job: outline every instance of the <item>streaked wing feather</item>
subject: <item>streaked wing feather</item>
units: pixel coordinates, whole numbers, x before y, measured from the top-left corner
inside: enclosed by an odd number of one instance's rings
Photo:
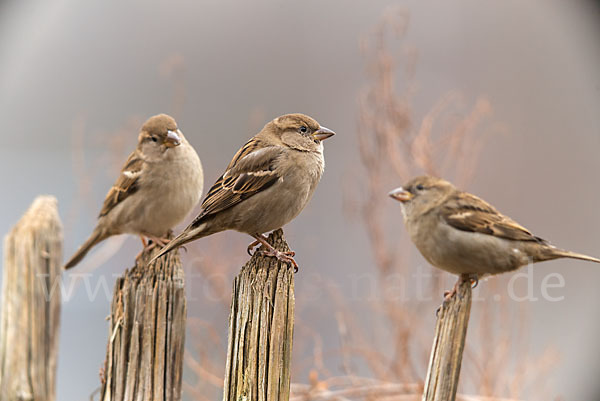
[[[253,138],[238,151],[229,165],[227,170],[210,189],[202,204],[202,211],[192,224],[199,222],[204,217],[223,211],[260,192],[270,187],[280,178],[274,170],[274,163],[284,150],[277,146],[263,147],[259,141]]]
[[[446,202],[446,206],[442,208],[442,216],[447,223],[453,227],[463,231],[475,232],[512,240],[546,242],[542,239],[535,236],[528,230],[513,220],[501,214],[491,205],[476,196],[464,192],[457,194]]]
[[[258,138],[253,137],[241,148],[236,153],[229,164],[227,168],[226,172],[233,169],[240,164],[240,160],[251,154],[256,151],[261,149],[263,146],[262,142]]]
[[[139,189],[139,178],[145,162],[139,157],[136,151],[135,152],[131,153],[121,171],[122,171],[117,180],[106,196],[99,217],[106,216],[115,206],[134,193]]]

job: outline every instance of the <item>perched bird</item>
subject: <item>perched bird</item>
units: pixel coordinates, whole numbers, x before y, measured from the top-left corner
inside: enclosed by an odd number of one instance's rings
[[[139,235],[146,247],[145,237],[152,240],[152,246],[157,244],[163,246],[167,241],[164,237],[170,229],[183,220],[200,200],[203,187],[203,173],[200,160],[195,150],[185,138],[172,117],[164,114],[159,114],[148,119],[141,128],[136,149],[130,154],[116,182],[107,194],[95,228],[91,235],[64,266],[68,269],[76,265],[94,245],[111,236],[124,233]]]
[[[292,264],[297,271],[297,265],[293,258],[294,252],[284,253],[276,250],[267,242],[264,233],[281,227],[296,217],[303,209],[311,198],[324,170],[323,146],[322,141],[334,135],[333,131],[321,126],[311,117],[301,114],[287,114],[279,117],[266,124],[262,130],[245,144],[235,155],[223,174],[212,187],[203,201],[201,212],[191,224],[179,235],[162,249],[155,259],[177,247],[194,240],[229,229],[249,234],[257,240],[248,247],[249,254],[254,246],[261,244],[266,248],[264,254]]]
[[[472,280],[476,283],[480,277],[512,271],[526,264],[561,258],[578,259],[600,263],[599,259],[554,247],[508,217],[501,214],[492,206],[483,200],[471,194],[461,191],[445,180],[428,176],[422,176],[413,179],[404,186],[389,192],[391,197],[401,202],[402,212],[407,230],[413,242],[427,261],[438,268],[461,276],[452,292],[447,294],[447,299],[453,295],[461,281]]]

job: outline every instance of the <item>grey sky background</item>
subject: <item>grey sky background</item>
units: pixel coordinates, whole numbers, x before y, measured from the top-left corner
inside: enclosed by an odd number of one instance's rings
[[[339,0],[293,2],[289,1],[134,1],[118,2],[58,0],[54,1],[11,1],[0,4],[0,169],[4,172],[0,233],[7,233],[37,194],[55,194],[65,226],[65,257],[69,256],[91,231],[104,196],[117,175],[119,164],[134,146],[140,122],[158,112],[175,113],[179,125],[199,153],[205,169],[205,189],[218,177],[236,150],[267,121],[283,113],[304,112],[339,134],[325,143],[327,170],[310,206],[284,230],[302,268],[296,279],[299,320],[323,334],[326,348],[339,346],[321,282],[337,286],[360,314],[361,297],[350,292],[355,275],[374,273],[362,226],[344,211],[344,191],[363,193],[359,181],[352,178],[357,166],[357,97],[367,81],[359,43],[390,5],[400,5],[411,15],[405,43],[418,51],[413,107],[418,122],[447,91],[460,91],[469,106],[480,96],[488,97],[493,110],[492,122],[503,128],[488,137],[474,179],[468,188],[545,239],[565,248],[600,257],[600,189],[598,183],[600,136],[600,11],[595,3],[579,1],[388,1],[354,2]],[[534,283],[537,295],[544,275],[555,271],[565,277],[564,301],[554,303],[541,300],[525,304],[531,321],[530,344],[533,353],[552,343],[561,360],[548,378],[553,394],[572,400],[594,399],[597,383],[600,327],[596,311],[600,305],[600,267],[570,260],[535,266]],[[63,306],[57,399],[67,401],[86,399],[99,383],[98,372],[105,355],[109,301],[102,295],[91,301],[80,283]],[[194,293],[203,291],[203,279],[187,266],[190,316],[213,322],[224,337],[227,308],[217,303],[194,302]],[[92,286],[105,278],[110,293],[116,275],[128,266],[139,249],[139,240],[127,237],[115,255],[92,272]],[[224,233],[221,242],[232,244],[222,253],[241,266],[249,239],[238,233]],[[181,78],[186,99],[179,108],[175,102],[177,84],[162,71],[170,59],[183,61]],[[399,246],[408,247],[397,209]],[[209,245],[197,244],[195,249],[206,253]],[[416,255],[424,270],[432,269]],[[120,246],[119,238],[105,247]],[[82,174],[90,180],[81,188]],[[186,340],[190,347],[194,339],[192,332]],[[477,291],[485,293],[486,281]],[[305,375],[292,380],[306,382]],[[433,334],[434,314],[429,320]]]

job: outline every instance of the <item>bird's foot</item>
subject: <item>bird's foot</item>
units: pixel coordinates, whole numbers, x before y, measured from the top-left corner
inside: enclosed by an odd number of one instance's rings
[[[297,264],[293,258],[295,256],[295,252],[291,251],[287,252],[282,252],[272,248],[273,249],[260,250],[261,254],[265,256],[275,257],[278,260],[293,266],[294,270],[294,273],[297,273],[299,269]]]
[[[299,269],[298,265],[294,259],[295,253],[294,251],[289,251],[285,252],[279,251],[274,248],[268,243],[266,238],[261,234],[257,234],[253,237],[257,240],[248,247],[248,253],[253,248],[260,243],[265,249],[264,250],[260,249],[259,251],[262,255],[267,256],[274,257],[278,260],[290,265],[294,268],[294,273],[297,273]]]
[[[136,256],[135,261],[139,260],[144,252],[148,252],[158,246],[163,247],[171,240],[168,238],[163,238],[157,237],[150,235],[140,235],[140,238],[143,245],[143,249]]]
[[[141,239],[144,246],[144,250],[150,250],[157,246],[163,247],[170,242],[170,239],[165,237],[164,238],[158,237],[151,235],[146,234],[144,239],[144,236],[140,236]],[[149,240],[151,241],[147,241],[146,238]]]
[[[443,307],[446,307],[451,300],[457,293],[458,287],[462,281],[459,279],[454,285],[451,290],[448,290],[444,291],[442,304],[436,309],[436,317],[438,317],[440,312]]]
[[[444,291],[443,295],[444,295],[443,301],[444,305],[446,304],[457,294],[459,285],[463,282],[459,279],[454,285],[451,290]]]
[[[444,292],[444,296],[442,304],[437,308],[436,313],[436,317],[441,309],[441,308],[447,305],[454,296],[458,293],[458,289],[461,284],[467,281],[469,281],[471,285],[471,288],[476,288],[479,282],[477,274],[461,274],[459,278],[451,290]]]

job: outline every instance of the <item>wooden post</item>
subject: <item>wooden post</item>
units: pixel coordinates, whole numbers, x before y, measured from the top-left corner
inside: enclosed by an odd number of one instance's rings
[[[439,312],[426,380],[422,401],[454,401],[456,396],[465,341],[471,305],[472,293],[470,280],[465,280],[459,287],[456,295],[446,304],[442,306]]]
[[[134,267],[127,271],[116,281],[111,308],[109,337],[100,399],[104,401],[179,401],[181,397],[183,358],[186,322],[186,304],[183,272],[178,251],[172,251],[149,266],[146,264],[159,249],[155,248],[149,251],[144,251]]]
[[[234,280],[229,325],[228,348],[226,366],[223,401],[257,400],[268,401],[288,401],[290,393],[290,370],[294,317],[294,278],[293,268],[271,257],[260,256],[260,252],[256,252]],[[268,242],[281,251],[290,251],[283,237],[283,231],[279,229],[270,234]]]
[[[4,259],[2,289],[2,305],[0,333],[0,400],[7,401],[27,400],[44,401],[55,401],[55,384],[61,299],[59,282],[62,270],[62,225],[58,214],[56,198],[49,196],[38,196],[21,219],[4,239]]]

